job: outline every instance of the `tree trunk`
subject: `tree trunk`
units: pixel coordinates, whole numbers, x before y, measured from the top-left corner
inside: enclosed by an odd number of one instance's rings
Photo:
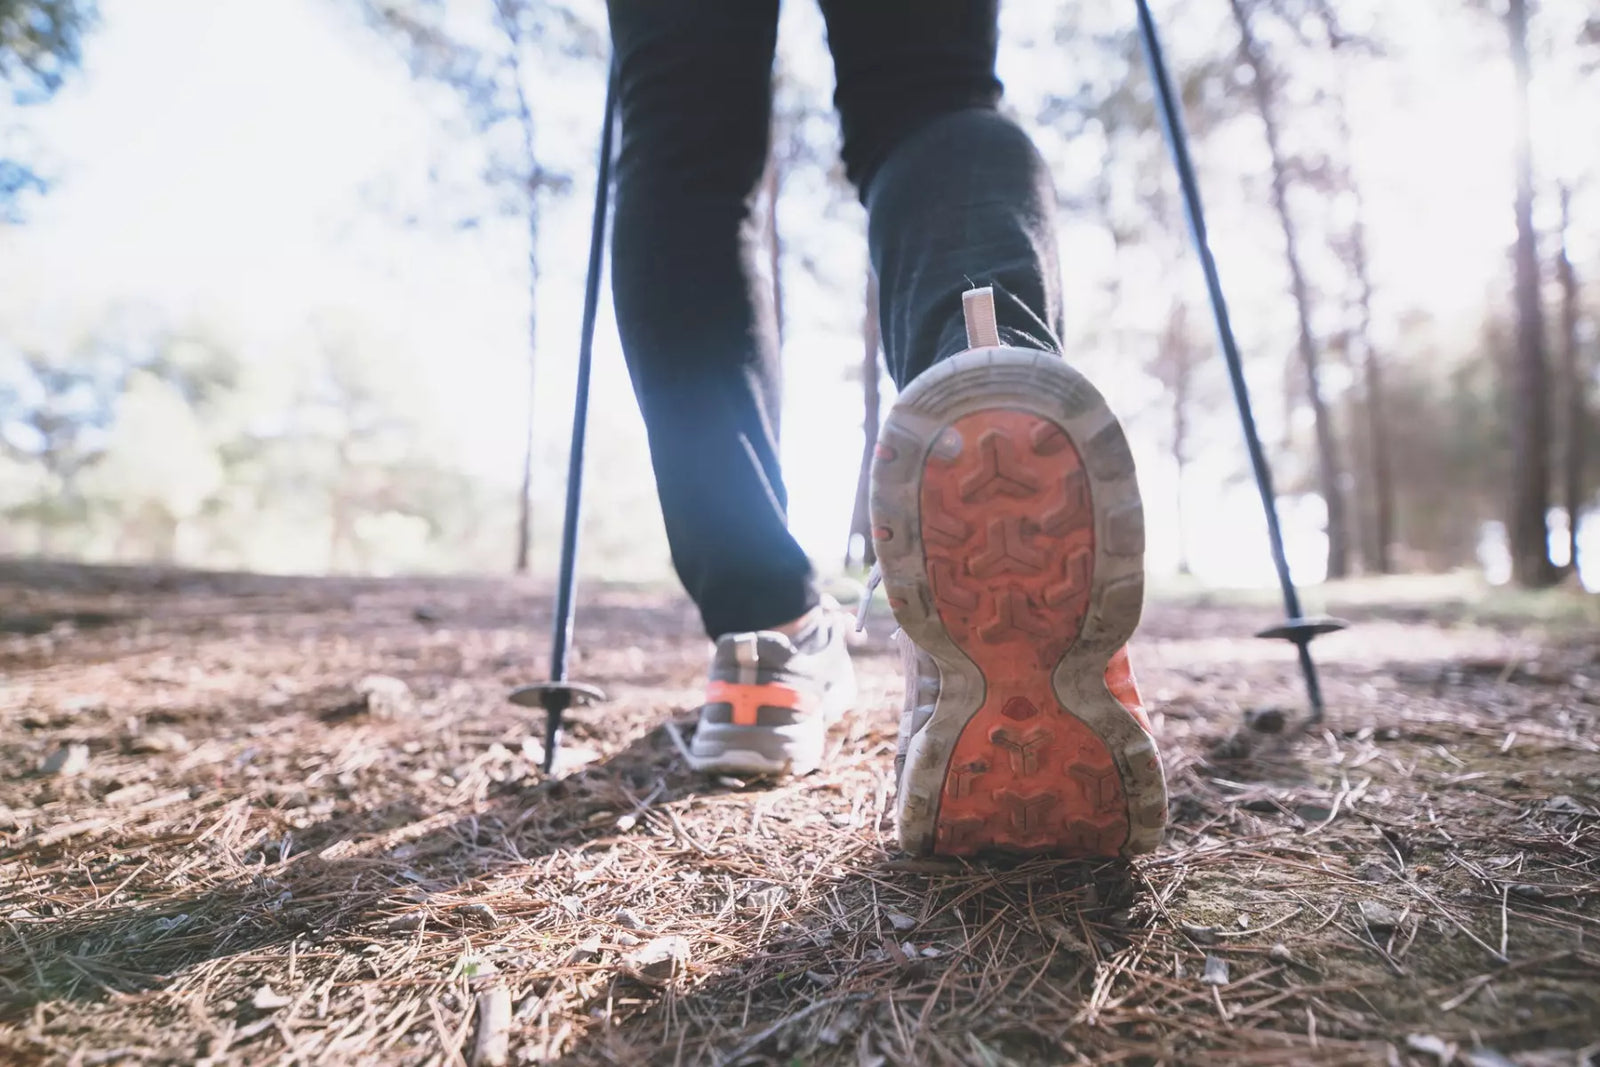
[[[1323,396],[1319,375],[1319,356],[1311,324],[1311,298],[1300,258],[1298,234],[1288,203],[1289,177],[1281,146],[1271,74],[1251,28],[1249,18],[1239,0],[1229,0],[1241,37],[1240,55],[1253,73],[1252,88],[1264,127],[1271,164],[1272,200],[1285,237],[1285,253],[1299,325],[1298,350],[1305,374],[1307,395],[1313,414],[1320,487],[1327,513],[1328,558],[1326,575],[1331,579],[1347,577],[1349,570],[1348,524],[1338,449],[1330,410]]]
[[[1177,569],[1181,576],[1193,574],[1187,552],[1184,489],[1189,437],[1189,410],[1192,393],[1193,358],[1186,329],[1187,307],[1181,302],[1175,302],[1170,312],[1167,327],[1161,342],[1164,348],[1163,361],[1171,370],[1171,454],[1176,470],[1176,528],[1178,547]]]
[[[539,165],[536,149],[536,124],[523,82],[521,58],[522,32],[514,11],[508,5],[498,5],[498,21],[507,45],[507,62],[515,92],[516,111],[522,140],[527,232],[527,281],[528,291],[527,336],[528,405],[519,493],[514,573],[525,574],[529,571],[532,535],[533,474],[536,436],[535,383],[537,344],[537,295],[539,276],[540,193],[546,177]]]
[[[528,573],[532,536],[532,505],[536,426],[535,401],[537,313],[536,296],[538,276],[537,243],[539,225],[535,189],[530,188],[528,214],[528,251],[527,380],[528,387],[526,421],[519,493],[514,574]]]
[[[1560,222],[1557,274],[1561,292],[1561,323],[1563,366],[1562,383],[1567,400],[1563,452],[1564,500],[1568,515],[1569,567],[1574,574],[1579,571],[1579,541],[1580,525],[1585,507],[1585,447],[1588,428],[1587,394],[1588,383],[1580,365],[1578,327],[1578,283],[1567,245],[1567,236],[1570,223],[1570,189],[1563,185],[1559,190]]]
[[[878,311],[878,288],[876,275],[868,268],[865,308],[863,323],[863,358],[861,366],[863,406],[863,448],[845,563],[847,567],[853,563],[853,547],[858,536],[862,547],[861,566],[870,567],[876,562],[869,507],[871,465],[876,450],[880,420],[880,374],[878,357],[881,339]]]
[[[1396,507],[1392,461],[1384,412],[1385,408],[1382,374],[1375,350],[1368,339],[1363,337],[1363,371],[1366,389],[1366,411],[1374,501],[1375,568],[1380,575],[1394,573],[1393,551]],[[1364,308],[1364,316],[1371,313]]]
[[[514,567],[514,573],[519,575],[528,573],[531,547],[532,499],[532,483],[535,451],[534,364],[531,348],[531,337],[533,329],[533,315],[530,310],[530,349],[528,365],[528,392],[524,442],[518,502],[518,515]]]
[[[330,498],[330,527],[328,551],[328,573],[341,573],[341,564],[346,555],[345,549],[353,543],[353,515],[348,490],[350,481],[349,438],[347,434],[338,440],[335,446],[336,470]]]
[[[1351,133],[1343,87],[1334,99],[1334,115],[1337,138],[1344,161],[1345,184],[1353,202],[1353,216],[1349,235],[1351,266],[1357,285],[1357,320],[1355,337],[1361,348],[1361,373],[1364,397],[1368,461],[1372,496],[1371,569],[1381,574],[1392,574],[1396,501],[1385,413],[1386,406],[1381,361],[1372,339],[1372,309],[1374,290],[1369,263],[1364,216],[1364,196],[1355,175]],[[1327,33],[1330,53],[1336,56],[1345,41],[1331,6],[1322,2],[1317,9]]]
[[[1506,23],[1515,77],[1516,173],[1515,213],[1517,233],[1514,258],[1517,343],[1513,373],[1510,427],[1512,468],[1509,532],[1513,579],[1520,585],[1533,588],[1552,584],[1556,577],[1548,554],[1549,458],[1550,438],[1547,361],[1540,295],[1540,267],[1533,218],[1534,195],[1529,102],[1530,63],[1527,44],[1527,0],[1509,0]]]

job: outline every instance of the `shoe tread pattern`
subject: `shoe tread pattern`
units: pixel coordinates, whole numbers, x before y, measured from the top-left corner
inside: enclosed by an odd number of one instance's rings
[[[1126,803],[1115,763],[1104,741],[1056,700],[1050,674],[1080,633],[1089,605],[1096,533],[1080,456],[1058,424],[1029,412],[993,409],[961,417],[950,426],[963,445],[953,456],[930,455],[923,473],[921,511],[923,549],[938,615],[952,640],[985,676],[985,700],[957,741],[940,799],[935,848],[943,854],[967,854],[988,849],[1091,855],[1115,855],[1128,836]],[[946,534],[959,529],[968,531],[959,541]]]
[[[1115,418],[1091,384],[1054,354],[993,347],[966,352],[927,371],[901,393],[884,426],[872,471],[871,511],[880,534],[879,555],[888,601],[907,636],[938,669],[936,702],[905,741],[895,809],[898,838],[907,851],[970,854],[991,849],[1076,855],[1137,854],[1158,846],[1166,820],[1166,792],[1159,757],[1134,693],[1123,648],[1138,622],[1143,598],[1143,523],[1132,456]],[[1123,786],[1122,824],[1103,810],[1114,803],[1106,782]],[[1014,424],[983,422],[998,414]]]

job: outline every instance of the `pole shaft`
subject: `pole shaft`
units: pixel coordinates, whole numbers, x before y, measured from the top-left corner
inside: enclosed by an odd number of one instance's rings
[[[616,72],[614,66],[608,78],[598,164],[585,290],[564,509],[562,538],[552,643],[550,678],[552,682],[566,682],[575,608],[576,571],[594,334],[597,316],[610,194],[617,87]],[[554,766],[562,715],[571,697],[558,689],[546,706],[548,715],[544,770],[548,773]]]

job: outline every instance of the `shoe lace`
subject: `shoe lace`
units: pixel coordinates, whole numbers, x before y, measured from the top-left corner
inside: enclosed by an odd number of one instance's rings
[[[856,615],[855,628],[858,633],[864,631],[869,613],[876,589],[881,585],[883,579],[881,564],[875,562],[869,573],[864,593],[859,603]]]

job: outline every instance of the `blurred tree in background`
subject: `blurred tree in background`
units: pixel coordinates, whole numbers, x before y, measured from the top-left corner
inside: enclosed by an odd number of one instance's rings
[[[1286,79],[1269,53],[1254,24],[1259,12],[1270,9],[1268,4],[1228,0],[1239,35],[1240,80],[1248,87],[1265,135],[1270,169],[1272,206],[1282,232],[1286,264],[1297,323],[1297,351],[1305,376],[1304,393],[1310,408],[1314,430],[1318,488],[1327,512],[1328,578],[1343,578],[1350,574],[1350,534],[1345,504],[1346,492],[1340,443],[1323,382],[1323,352],[1315,334],[1312,287],[1303,264],[1301,228],[1291,202],[1296,182],[1292,172],[1301,161],[1287,155],[1282,111],[1288,106]]]
[[[1562,355],[1562,366],[1559,389],[1565,396],[1565,403],[1558,408],[1563,430],[1560,445],[1561,461],[1562,502],[1566,510],[1568,567],[1577,571],[1581,558],[1579,517],[1585,509],[1588,487],[1588,456],[1593,452],[1587,439],[1593,432],[1588,396],[1594,375],[1595,360],[1584,358],[1581,325],[1582,316],[1580,283],[1568,246],[1571,217],[1572,189],[1564,181],[1558,184],[1559,222],[1556,238],[1555,273],[1560,293],[1559,336]]]
[[[249,569],[363,572],[438,566],[430,545],[467,552],[482,505],[480,486],[442,460],[431,430],[410,413],[421,407],[378,332],[333,310],[317,318],[291,348],[265,360],[243,360],[225,335],[200,322],[179,330],[118,308],[62,353],[22,350],[0,383],[0,509],[7,521],[0,550],[93,558],[205,563]]]
[[[1328,575],[1474,567],[1488,538],[1503,537],[1517,581],[1544,584],[1574,565],[1600,481],[1593,403],[1600,371],[1600,159],[1561,119],[1563,102],[1594,94],[1600,20],[1582,0],[1469,4],[1429,20],[1370,0],[1172,0],[1160,11],[1253,387],[1285,507],[1320,519]],[[108,302],[47,330],[0,298],[0,551],[267,569],[367,571],[528,568],[530,544],[552,527],[566,438],[542,401],[535,418],[532,380],[557,382],[570,354],[547,355],[586,228],[591,177],[607,51],[599,0],[338,0],[322,10],[361,16],[351,47],[374,44],[421,98],[443,102],[450,156],[421,177],[452,241],[515,244],[524,303],[504,301],[529,399],[519,463],[498,480],[461,460],[448,424],[477,414],[433,411],[415,362],[453,354],[404,344],[384,318],[329,291],[313,313],[267,341],[220,313]],[[1206,574],[1205,556],[1234,549],[1193,533],[1215,522],[1211,501],[1249,478],[1132,19],[1122,7],[1066,1],[1008,8],[1002,58],[1009,108],[1036,137],[1057,179],[1068,290],[1066,351],[1105,388],[1128,425],[1176,545],[1176,568]],[[754,209],[765,222],[765,269],[779,307],[792,396],[852,413],[844,419],[811,412],[787,431],[848,436],[836,494],[851,514],[848,562],[870,546],[854,463],[886,408],[857,198],[841,175],[820,17],[806,4],[783,7],[769,170]],[[1496,218],[1459,220],[1500,234],[1471,291],[1438,301],[1450,264],[1400,256],[1384,226],[1406,177],[1373,148],[1374,98],[1404,109],[1442,50],[1505,88],[1504,207]],[[91,3],[0,1],[0,69],[12,107],[49,98],[76,61]],[[588,520],[609,530],[588,543],[607,568],[637,548],[637,510],[649,496],[647,467],[598,471]],[[8,127],[0,112],[0,217],[40,181]],[[624,416],[597,406],[598,441],[610,447]],[[1422,206],[1443,191],[1417,185],[1404,192]],[[1409,276],[1396,263],[1432,264]]]
[[[1330,243],[1347,271],[1349,283],[1342,298],[1343,314],[1336,335],[1335,350],[1361,384],[1352,394],[1349,422],[1352,460],[1362,474],[1356,480],[1354,497],[1362,528],[1355,541],[1366,572],[1392,574],[1396,504],[1383,364],[1374,330],[1375,285],[1372,273],[1364,191],[1359,177],[1349,113],[1349,88],[1385,51],[1376,35],[1349,33],[1329,0],[1311,0],[1312,19],[1297,24],[1302,36],[1311,36],[1310,47],[1324,49],[1330,70],[1330,84],[1324,93],[1334,134],[1331,152],[1313,172],[1323,177],[1322,191],[1337,204],[1342,199],[1343,226],[1330,235]]]
[[[1511,382],[1511,442],[1513,470],[1509,523],[1513,574],[1519,583],[1530,587],[1550,584],[1557,574],[1549,559],[1547,516],[1551,494],[1550,475],[1551,426],[1545,326],[1541,292],[1541,271],[1534,220],[1535,181],[1531,141],[1529,19],[1528,0],[1507,0],[1505,22],[1514,76],[1516,197],[1515,201],[1516,241],[1513,259],[1516,326],[1516,353]]]
[[[599,63],[603,36],[602,14],[594,8],[548,0],[476,0],[470,3],[445,3],[438,0],[358,0],[370,24],[403,51],[414,77],[436,81],[457,94],[473,133],[485,144],[485,182],[501,193],[500,212],[520,218],[526,230],[528,417],[522,461],[513,569],[517,574],[528,571],[533,525],[533,480],[535,445],[534,386],[538,347],[538,300],[541,223],[545,197],[568,189],[570,176],[545,164],[540,149],[540,124],[533,102],[534,93],[559,83],[564,64]]]
[[[91,26],[97,10],[92,0],[0,0],[0,75],[15,92],[33,96],[48,96],[59,88],[65,76],[79,61],[82,34]]]
[[[1064,208],[1099,223],[1111,241],[1114,265],[1102,277],[1104,322],[1078,330],[1085,343],[1139,358],[1139,366],[1158,388],[1145,404],[1124,413],[1149,437],[1162,441],[1173,468],[1178,573],[1190,573],[1185,502],[1190,461],[1200,449],[1202,415],[1223,401],[1219,361],[1209,358],[1207,309],[1197,269],[1189,259],[1188,237],[1177,186],[1160,128],[1154,93],[1135,30],[1125,17],[1080,5],[1062,5],[1037,48],[1063,51],[1076,78],[1046,89],[1035,105],[1031,125],[1043,126],[1046,155],[1053,157]],[[1228,64],[1224,58],[1207,56],[1171,72],[1184,105],[1187,129],[1199,148],[1235,111],[1219,88]],[[1071,153],[1093,151],[1089,172],[1073,182]],[[1073,318],[1084,319],[1094,313],[1068,308]],[[1207,432],[1220,428],[1212,419]]]
[[[38,529],[37,550],[48,555],[57,549],[56,534],[61,528],[84,525],[89,516],[81,482],[84,472],[105,453],[105,438],[122,385],[119,374],[98,359],[74,358],[70,364],[39,351],[21,351],[15,378],[0,388],[0,411],[5,412],[0,434],[7,465],[5,512],[10,519],[30,521]]]
[[[53,96],[79,61],[82,36],[93,25],[97,11],[94,0],[0,0],[0,85],[4,90],[0,104],[0,220],[17,219],[19,197],[26,191],[44,192],[47,182],[23,159],[12,158],[22,140],[4,110],[43,103]]]

